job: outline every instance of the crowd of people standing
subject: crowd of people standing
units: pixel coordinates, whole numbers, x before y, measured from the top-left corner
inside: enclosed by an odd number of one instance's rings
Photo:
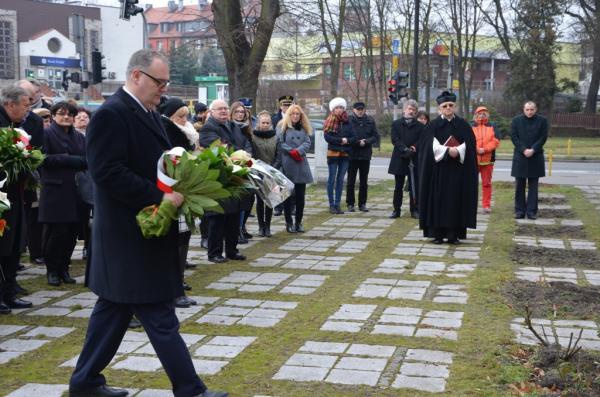
[[[304,110],[289,94],[279,98],[277,114],[261,111],[255,119],[250,111],[251,105],[244,97],[230,105],[221,99],[194,105],[195,116],[180,98],[165,96],[169,82],[168,60],[161,53],[143,49],[133,54],[127,67],[127,82],[93,114],[73,101],[60,101],[51,105],[41,99],[38,83],[22,79],[0,93],[0,127],[21,127],[31,135],[31,145],[42,148],[45,157],[37,175],[23,175],[3,187],[12,206],[4,215],[10,226],[0,238],[0,315],[33,305],[18,297],[26,292],[15,279],[26,244],[32,264],[46,265],[48,285],[75,284],[69,268],[77,237],[85,240],[86,284],[99,296],[90,319],[87,337],[70,382],[70,396],[127,396],[127,391],[108,387],[101,372],[112,359],[134,315],[144,327],[170,379],[176,396],[226,397],[227,393],[210,391],[196,374],[184,341],[179,334],[174,307],[188,307],[197,303],[184,294],[191,287],[184,282],[191,232],[182,218],[164,238],[143,239],[134,217],[141,208],[167,200],[180,208],[184,197],[176,192],[162,192],[156,184],[156,163],[164,151],[178,145],[191,152],[218,142],[235,150],[242,150],[280,170],[293,184],[293,194],[282,204],[287,233],[303,233],[306,186],[314,182],[307,154],[311,146],[312,126]],[[485,106],[476,108],[472,125],[455,113],[456,94],[444,91],[437,99],[439,116],[431,121],[414,100],[404,101],[402,117],[393,122],[391,138],[394,147],[388,171],[395,178],[392,218],[400,217],[405,181],[408,181],[410,214],[434,244],[457,244],[466,237],[467,228],[476,228],[479,173],[483,185],[482,205],[484,212],[491,212],[491,178],[499,138]],[[355,102],[350,113],[345,99],[337,97],[328,102],[330,112],[323,124],[328,166],[327,195],[330,214],[344,214],[341,204],[344,182],[347,174],[346,210],[368,212],[368,177],[373,149],[380,138],[374,119],[366,113],[366,103]],[[243,195],[218,201],[224,212],[209,212],[200,220],[202,239],[210,262],[245,261],[237,246],[253,238],[245,226],[255,204],[260,237],[272,237],[271,222],[274,210],[249,189]],[[512,174],[516,179],[515,218],[537,219],[537,180],[544,175],[543,147],[548,135],[548,120],[538,115],[535,103],[527,101],[521,115],[512,120],[511,135],[514,149]],[[85,180],[93,180],[93,200],[84,199]],[[358,200],[354,199],[357,176],[359,180]]]

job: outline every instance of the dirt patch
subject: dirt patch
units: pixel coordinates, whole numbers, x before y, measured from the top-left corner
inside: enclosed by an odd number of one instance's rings
[[[542,204],[557,205],[563,205],[568,203],[568,201],[566,198],[548,197],[539,197],[538,199],[538,203]]]
[[[538,212],[538,218],[554,218],[569,219],[573,219],[577,218],[575,213],[570,209],[540,209]]]
[[[521,265],[526,266],[546,266],[569,267],[577,267],[589,269],[600,269],[600,256],[596,251],[588,250],[573,250],[550,248],[541,248],[522,245],[514,245],[511,255],[511,259]]]
[[[575,226],[549,226],[527,225],[519,225],[516,230],[515,234],[520,236],[522,235],[552,238],[562,238],[585,239],[587,238],[585,231],[583,227]]]
[[[532,318],[553,318],[556,312],[556,317],[561,318],[565,317],[590,318],[600,313],[600,287],[580,286],[565,282],[536,283],[522,280],[515,280],[506,283],[502,289],[502,293],[510,305],[519,313],[523,314],[527,305],[532,313]]]
[[[600,383],[598,379],[598,363],[600,359],[600,353],[581,350],[570,357],[565,357],[566,349],[556,345],[546,346],[539,345],[530,347],[521,347],[509,354],[513,362],[529,370],[529,380],[507,385],[513,395],[531,395],[549,397],[596,397],[600,395]]]

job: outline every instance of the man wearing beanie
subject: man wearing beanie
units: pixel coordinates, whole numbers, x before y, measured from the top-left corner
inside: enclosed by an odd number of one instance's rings
[[[450,244],[458,244],[460,239],[466,238],[466,228],[476,228],[476,218],[478,191],[478,176],[475,139],[472,129],[466,121],[455,114],[456,95],[445,90],[437,99],[440,116],[428,125],[418,146],[419,166],[419,210],[420,226],[425,237],[431,237],[434,244],[441,244],[445,237]]]

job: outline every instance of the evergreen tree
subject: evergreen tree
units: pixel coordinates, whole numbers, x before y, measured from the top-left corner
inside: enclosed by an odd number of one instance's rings
[[[227,76],[227,71],[224,57],[221,51],[215,48],[209,48],[203,51],[202,51],[200,71],[200,75],[205,76],[214,73],[220,76]]]
[[[194,85],[196,76],[200,75],[200,66],[198,52],[191,44],[184,44],[172,50],[169,55],[170,75],[170,79],[174,84],[189,85]]]
[[[557,90],[555,64],[553,57],[557,52],[559,48],[557,44],[557,31],[558,19],[561,14],[560,0],[520,0],[517,8],[520,12],[517,17],[514,32],[520,47],[514,51],[511,58],[510,79],[506,92],[507,98],[520,108],[523,103],[528,100],[534,100],[541,112],[548,112],[552,109],[553,98]]]

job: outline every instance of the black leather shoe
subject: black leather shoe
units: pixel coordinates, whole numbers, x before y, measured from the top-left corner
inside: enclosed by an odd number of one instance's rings
[[[26,301],[16,297],[11,298],[13,299],[7,299],[6,298],[5,303],[9,308],[14,309],[22,309],[29,308],[33,306],[33,302]]]
[[[443,239],[439,238],[435,238],[435,239],[431,241],[434,244],[438,245],[443,243]]]
[[[305,231],[305,230],[302,223],[297,223],[295,226],[295,231],[298,233],[304,233]]]
[[[24,270],[25,270],[25,266],[21,263],[19,263],[17,268],[17,272]]]
[[[248,244],[248,240],[243,233],[241,229],[240,230],[238,238],[238,244]]]
[[[336,206],[336,214],[344,214],[344,211],[341,210],[340,206]]]
[[[520,213],[516,213],[515,215],[515,219],[521,219],[525,218],[525,215]]]
[[[261,237],[266,237],[265,228],[264,226],[259,226],[259,231],[258,235]]]
[[[197,266],[196,264],[188,262],[187,260],[185,263],[185,268],[188,269],[196,268]]]
[[[418,211],[412,211],[411,213],[411,217],[414,219],[419,219],[419,215]]]
[[[32,260],[32,264],[33,263],[37,265],[44,265],[45,263],[44,259],[42,258],[36,258]]]
[[[227,256],[228,259],[233,260],[243,261],[247,259],[246,256],[238,253],[235,253],[237,254]]]
[[[206,390],[205,392],[194,397],[227,397],[229,396],[228,392],[214,391]]]
[[[451,244],[456,245],[460,244],[460,240],[457,238],[451,238],[453,239],[448,239],[448,244]]]
[[[296,233],[296,230],[293,224],[289,223],[287,223],[286,226],[286,231],[289,233]]]
[[[113,388],[106,385],[101,385],[96,387],[80,390],[69,390],[69,397],[123,397],[129,394],[127,390],[123,389]]]
[[[176,298],[175,297],[174,303],[175,307],[182,308],[189,308],[191,305],[192,304],[188,301],[186,296],[180,296]]]
[[[192,290],[192,287],[188,284],[185,282],[183,282],[183,288],[185,291],[189,291]]]
[[[247,238],[245,239],[252,239],[253,237],[253,235],[248,232],[244,226],[241,230],[241,232],[244,236],[245,237]]]
[[[55,272],[48,272],[47,275],[47,279],[48,285],[55,286],[60,286],[61,282],[59,277],[57,273]]]
[[[389,217],[391,219],[399,218],[400,216],[400,211],[398,210],[394,210]]]
[[[17,282],[15,280],[14,286],[14,290],[16,294],[18,294],[23,295],[28,293],[28,291],[24,288]]]
[[[128,325],[128,328],[133,329],[142,327],[142,326],[141,322],[136,318],[134,317],[133,316]]]
[[[219,256],[209,257],[208,256],[208,261],[215,263],[222,263],[227,262],[227,259],[220,255]]]
[[[369,209],[365,206],[367,205],[360,205],[359,208],[360,211],[363,212],[369,212]]]
[[[0,300],[0,314],[10,314],[12,310],[10,308],[1,298]]]
[[[272,233],[270,229],[270,225],[266,226],[265,227],[265,236],[270,238],[271,236],[272,238]]]
[[[64,271],[60,273],[59,274],[59,278],[66,284],[75,284],[76,282],[76,280],[71,277],[68,271]]]
[[[347,211],[350,212],[355,212],[355,209],[354,205],[347,205]]]
[[[337,210],[335,206],[330,206],[329,209],[330,214],[337,214]]]
[[[200,244],[201,248],[208,249],[208,239],[206,238],[201,238],[201,242]]]
[[[527,214],[527,218],[531,220],[535,220],[537,219],[537,215],[535,214]]]

